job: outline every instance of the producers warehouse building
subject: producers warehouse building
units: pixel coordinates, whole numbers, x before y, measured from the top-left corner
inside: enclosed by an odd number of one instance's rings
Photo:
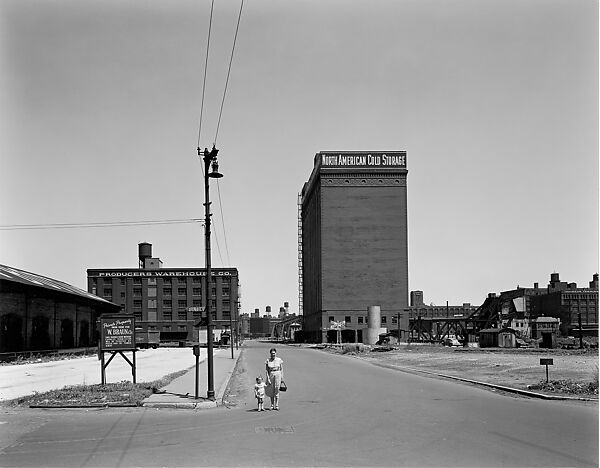
[[[230,319],[236,321],[239,291],[238,274],[237,268],[212,268],[211,272],[213,277],[211,292],[207,292],[206,269],[200,268],[163,268],[161,259],[152,257],[152,244],[142,243],[138,244],[139,259],[139,268],[104,269],[87,269],[88,292],[120,305],[123,313],[134,315],[139,333],[160,331],[160,342],[198,341],[198,337],[196,325],[204,315],[204,311],[209,300],[213,319],[216,325],[228,326]]]
[[[404,312],[408,305],[407,187],[406,152],[336,152],[317,152],[314,161],[314,167],[309,179],[304,185],[299,198],[299,274],[300,302],[304,318],[303,333],[307,340],[320,342],[335,341],[336,332],[331,323],[344,324],[341,334],[343,342],[361,342],[367,326],[367,310],[369,306],[379,306],[381,310],[381,328],[408,330],[408,318]]]

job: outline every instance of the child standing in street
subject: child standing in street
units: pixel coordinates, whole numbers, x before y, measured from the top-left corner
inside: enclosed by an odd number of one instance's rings
[[[264,411],[264,405],[265,389],[266,385],[263,380],[261,376],[256,377],[256,383],[254,387],[254,393],[258,403],[257,411]]]

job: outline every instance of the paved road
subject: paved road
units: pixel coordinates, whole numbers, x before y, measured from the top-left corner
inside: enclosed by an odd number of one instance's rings
[[[290,389],[282,398],[280,411],[256,412],[250,385],[254,377],[263,371],[269,345],[250,343],[245,346],[239,374],[231,392],[237,406],[199,411],[160,409],[113,409],[86,412],[68,410],[6,412],[0,416],[0,431],[21,430],[17,440],[0,454],[0,466],[36,466],[42,464],[76,466],[401,466],[598,466],[598,405],[594,403],[551,402],[497,394],[477,387],[384,369],[359,360],[311,349],[280,347],[277,354],[285,360],[285,379]]]

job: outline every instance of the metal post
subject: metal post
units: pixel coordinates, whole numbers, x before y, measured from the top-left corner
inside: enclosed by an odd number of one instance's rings
[[[195,399],[198,399],[199,389],[199,351],[195,356]]]
[[[230,310],[230,339],[229,337],[231,352],[231,358],[234,359],[234,350],[233,345],[234,335],[233,326],[232,313]]]
[[[579,333],[580,349],[582,349],[584,348],[583,341],[583,334],[581,317],[581,313],[578,313],[578,319]]]

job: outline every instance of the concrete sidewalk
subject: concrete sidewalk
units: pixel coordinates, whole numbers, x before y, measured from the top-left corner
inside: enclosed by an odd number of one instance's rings
[[[231,378],[242,350],[241,348],[233,350],[233,360],[231,356],[231,348],[214,349],[213,356],[213,368],[215,400],[206,399],[208,386],[207,368],[208,366],[206,356],[201,356],[199,366],[198,399],[195,399],[195,377],[196,373],[195,366],[190,369],[182,376],[174,380],[164,388],[160,389],[160,393],[156,393],[144,400],[143,407],[172,408],[182,408],[199,409],[214,408],[221,405],[224,394]]]

